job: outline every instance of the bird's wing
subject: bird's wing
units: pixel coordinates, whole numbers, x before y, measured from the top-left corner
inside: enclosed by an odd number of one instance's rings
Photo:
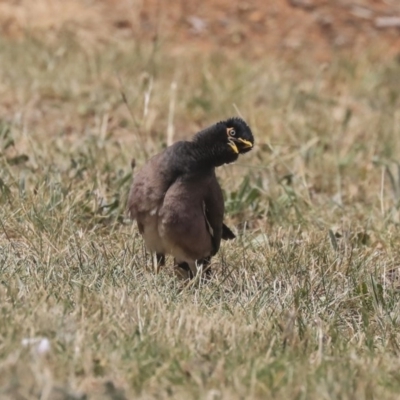
[[[209,183],[208,191],[204,198],[204,211],[207,227],[210,234],[212,238],[213,250],[213,255],[216,254],[219,249],[221,239],[223,235],[223,224],[224,206],[224,202],[222,192],[219,184],[214,174],[212,178]],[[232,233],[229,229],[228,227],[229,232]]]

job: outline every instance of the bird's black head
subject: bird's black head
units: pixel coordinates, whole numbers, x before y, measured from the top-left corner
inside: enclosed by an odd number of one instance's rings
[[[234,152],[239,154],[243,154],[251,150],[254,144],[254,138],[250,128],[243,119],[239,118],[230,118],[224,122],[226,129],[226,134],[228,138],[228,144]]]
[[[235,117],[219,122],[195,135],[193,142],[199,145],[203,153],[208,153],[210,159],[215,166],[233,162],[238,158],[239,154],[243,154],[251,150],[254,144],[254,138],[250,128],[243,119]]]

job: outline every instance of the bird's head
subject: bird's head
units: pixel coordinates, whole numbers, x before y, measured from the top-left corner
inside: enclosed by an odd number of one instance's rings
[[[232,149],[233,153],[238,154],[243,154],[251,150],[254,144],[254,138],[249,126],[247,125],[245,121],[240,118],[231,118],[222,123],[226,126],[226,132],[227,142],[228,146]]]
[[[213,161],[215,166],[233,162],[237,160],[239,154],[244,154],[251,150],[254,144],[254,138],[250,128],[243,119],[235,117],[219,122],[195,135],[193,141],[199,144],[203,150],[209,154]]]

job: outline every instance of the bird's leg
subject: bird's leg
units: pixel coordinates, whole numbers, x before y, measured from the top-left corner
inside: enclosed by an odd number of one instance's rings
[[[211,263],[211,256],[210,256],[203,259],[196,261],[196,265],[197,265],[202,268],[202,272],[206,278],[209,278],[211,274],[210,261]]]
[[[165,255],[161,253],[153,253],[153,267],[156,274],[160,273],[159,272],[160,267],[166,266],[165,265]]]
[[[191,278],[193,278],[197,276],[199,270],[198,267],[197,261],[189,263],[187,263],[189,268],[191,272]]]
[[[157,259],[157,262],[160,267],[166,266],[165,265],[165,255],[161,253],[157,253],[156,255]]]

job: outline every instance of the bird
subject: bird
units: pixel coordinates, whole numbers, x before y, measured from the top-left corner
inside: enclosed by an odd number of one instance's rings
[[[211,258],[219,251],[221,239],[227,240],[236,238],[231,229],[223,223],[224,213],[224,201],[221,187],[216,177],[215,169],[220,166],[234,162],[241,155],[250,151],[254,145],[254,139],[251,129],[243,119],[238,117],[230,117],[196,133],[191,140],[177,141],[149,159],[133,177],[133,181],[129,192],[127,208],[132,220],[136,220],[139,232],[143,237],[147,250],[153,254],[153,262],[156,274],[165,263],[165,257],[168,253],[175,258],[175,266],[188,278],[193,278],[199,271],[208,269]]]

